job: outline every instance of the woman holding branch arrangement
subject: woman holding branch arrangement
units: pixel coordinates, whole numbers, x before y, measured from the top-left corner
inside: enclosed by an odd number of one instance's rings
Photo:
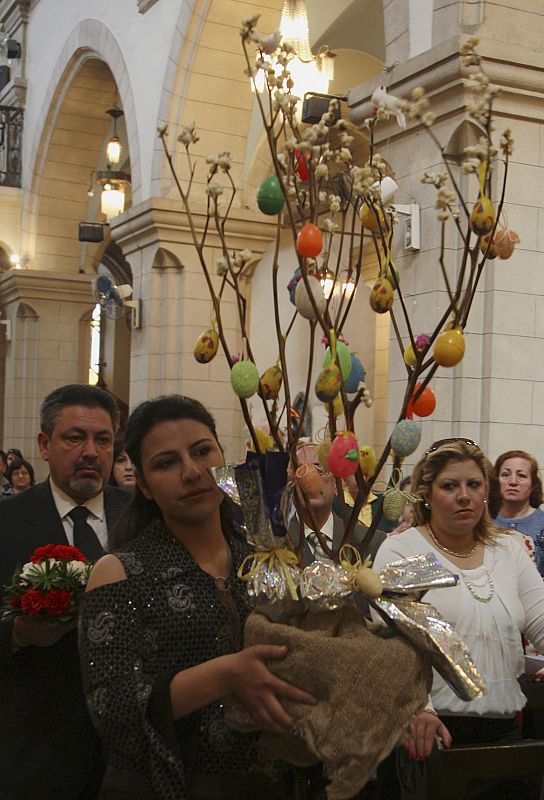
[[[129,418],[125,435],[125,447],[136,469],[138,484],[132,505],[118,527],[112,543],[116,552],[101,559],[94,569],[82,605],[80,639],[83,673],[89,709],[107,750],[108,768],[100,800],[197,800],[292,797],[288,781],[274,783],[255,770],[254,737],[229,730],[223,720],[221,698],[231,693],[241,700],[263,728],[279,732],[290,732],[295,721],[282,709],[281,697],[312,704],[312,696],[271,674],[265,661],[284,658],[287,647],[262,645],[242,649],[242,628],[252,605],[245,586],[235,575],[250,548],[237,530],[227,501],[207,469],[224,463],[213,418],[198,401],[175,395],[142,403]]]

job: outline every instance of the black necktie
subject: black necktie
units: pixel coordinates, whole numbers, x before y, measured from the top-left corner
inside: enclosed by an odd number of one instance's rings
[[[89,510],[84,506],[76,506],[67,514],[73,521],[73,530],[74,546],[80,550],[88,559],[89,561],[94,562],[104,555],[104,551],[96,534],[92,527],[87,521]]]

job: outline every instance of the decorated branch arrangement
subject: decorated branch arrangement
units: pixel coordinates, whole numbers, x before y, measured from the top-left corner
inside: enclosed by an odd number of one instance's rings
[[[496,90],[489,82],[473,36],[459,50],[467,97],[466,112],[482,133],[477,143],[466,147],[461,171],[471,177],[468,198],[461,193],[459,172],[449,162],[433,128],[435,118],[423,87],[414,89],[409,99],[392,98],[382,86],[372,97],[374,112],[363,125],[368,138],[368,159],[358,164],[352,152],[353,137],[336,98],[332,98],[315,124],[299,123],[300,98],[294,96],[290,65],[296,55],[278,34],[260,35],[257,16],[242,22],[241,37],[248,75],[255,82],[264,74],[265,91],[255,93],[269,149],[271,173],[259,186],[256,201],[261,213],[278,220],[270,283],[277,348],[276,363],[258,364],[249,334],[248,305],[243,289],[252,252],[228,247],[229,216],[236,194],[228,151],[207,158],[205,225],[197,227],[191,201],[197,167],[190,152],[199,135],[194,124],[184,128],[178,138],[185,164],[169,149],[167,128],[158,130],[210,294],[213,312],[210,324],[195,343],[194,356],[202,364],[224,353],[253,446],[245,464],[215,470],[218,485],[241,507],[247,538],[256,548],[239,573],[257,599],[269,601],[248,622],[245,641],[287,642],[295,660],[286,659],[286,676],[324,700],[302,715],[297,737],[283,749],[276,741],[272,751],[298,763],[318,758],[325,762],[330,776],[329,797],[350,797],[363,785],[372,769],[396,742],[403,726],[425,701],[431,662],[466,701],[486,690],[465,647],[448,624],[420,598],[431,587],[454,585],[458,579],[428,555],[392,565],[378,576],[362,560],[352,540],[358,517],[388,460],[392,458],[392,476],[382,496],[381,511],[395,520],[409,496],[400,489],[401,463],[418,448],[422,432],[416,418],[432,415],[437,401],[430,385],[438,367],[453,368],[465,356],[465,328],[486,262],[510,257],[519,238],[506,226],[502,212],[513,139],[507,129],[494,144],[493,103]],[[432,332],[414,329],[393,257],[398,220],[393,201],[397,186],[392,169],[375,149],[376,127],[393,116],[402,127],[408,120],[425,130],[444,167],[420,178],[436,190],[436,211],[441,233],[437,267],[443,280],[445,301]],[[372,401],[364,366],[343,335],[357,289],[367,291],[361,273],[366,255],[378,262],[367,314],[388,314],[407,371],[404,392],[399,396],[397,421],[382,453],[356,440],[354,420]],[[369,700],[377,685],[364,681],[359,699],[350,701],[348,716],[336,725],[336,753],[328,752],[331,714],[336,715],[330,675],[317,680],[316,660],[325,664],[339,686],[338,662],[343,663],[350,680],[370,659],[380,687],[391,664],[403,664],[387,684],[391,713],[384,711],[384,692],[379,693],[379,710]],[[310,501],[319,493],[324,471],[335,476],[344,536],[334,548],[319,529]],[[295,317],[308,320],[305,348],[308,355],[303,406],[293,413],[293,377],[289,373],[289,348],[302,346],[292,335]],[[312,393],[325,404],[328,424],[316,447],[319,464],[301,459],[305,415]],[[369,630],[359,617],[356,636],[352,628],[353,598],[361,598],[402,635],[394,641]],[[301,532],[307,519],[327,559],[304,566],[304,534],[293,540],[290,526],[294,510]],[[228,340],[222,318],[222,301],[228,296],[235,298],[242,346]],[[295,268],[287,287],[279,282],[280,241],[287,228]],[[252,421],[249,400],[260,400],[269,430],[258,429]],[[214,267],[209,262],[208,235],[213,228],[223,249]],[[326,345],[320,370],[313,374],[314,351],[320,338]],[[446,248],[448,226],[452,226],[461,243],[460,253]],[[344,480],[356,486],[352,508],[344,500]],[[382,513],[374,514],[362,545],[372,537]],[[243,728],[238,708],[230,718]],[[318,629],[321,651],[312,651]],[[349,657],[347,640],[359,643]],[[349,740],[350,732],[357,732],[358,744]]]

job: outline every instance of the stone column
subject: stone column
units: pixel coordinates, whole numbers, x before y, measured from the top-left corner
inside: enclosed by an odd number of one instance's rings
[[[5,346],[4,423],[2,441],[7,447],[18,447],[37,469],[39,479],[47,474],[47,466],[41,463],[36,446],[36,437],[39,430],[39,407],[44,396],[58,386],[68,383],[88,381],[90,346],[90,314],[94,304],[89,276],[51,273],[28,269],[12,270],[0,276],[0,304],[3,308],[4,316],[10,323],[10,339]]]
[[[465,93],[457,52],[463,30],[483,36],[478,48],[491,81],[501,89],[495,102],[496,122],[495,140],[498,146],[501,132],[510,126],[515,140],[504,209],[509,227],[516,230],[522,240],[510,260],[487,262],[466,329],[466,356],[455,369],[439,369],[432,385],[438,400],[436,412],[423,423],[422,449],[434,439],[460,434],[478,440],[491,458],[512,447],[524,448],[544,458],[544,423],[541,412],[544,395],[544,325],[541,320],[544,307],[544,238],[539,231],[544,212],[541,189],[544,178],[542,52],[522,46],[523,30],[533,42],[536,29],[544,34],[544,9],[526,11],[510,9],[518,24],[508,23],[506,3],[490,5],[483,24],[478,8],[458,7],[473,24],[464,28],[457,24],[457,34],[395,68],[388,91],[405,98],[416,85],[425,86],[437,117],[433,130],[453,158],[462,154],[463,145],[476,141],[478,134],[464,111]],[[414,319],[416,333],[431,330],[439,319],[439,309],[444,307],[445,287],[439,269],[440,226],[436,218],[434,189],[419,183],[422,172],[440,170],[440,154],[422,128],[409,122],[404,131],[393,121],[377,128],[377,149],[393,168],[401,190],[395,199],[400,203],[418,202],[421,209],[421,251],[408,252],[398,240],[394,254],[409,312]],[[406,375],[398,345],[392,338],[389,383],[389,431],[393,425]],[[371,112],[369,98],[376,85],[376,79],[349,92],[352,121],[359,122]],[[460,263],[461,241],[450,228],[445,259],[453,280]],[[466,178],[454,164],[464,197],[472,204],[478,196],[475,177]],[[441,26],[446,4],[435,3],[433,38]],[[493,192],[496,201],[503,167],[497,167]]]
[[[112,220],[112,237],[120,245],[133,273],[133,298],[141,300],[141,328],[132,332],[131,350],[130,403],[132,408],[139,402],[163,393],[178,392],[197,398],[214,412],[227,459],[234,460],[242,456],[247,435],[238,399],[230,386],[230,371],[221,347],[217,356],[210,364],[200,364],[194,359],[193,350],[198,336],[212,325],[213,308],[205,278],[193,242],[187,218],[169,199],[154,198],[130,209],[118,222]],[[226,227],[226,236],[229,252],[250,249],[257,260],[266,250],[275,232],[275,220],[255,219],[255,215],[247,210],[233,209]],[[242,345],[234,293],[227,287],[221,305],[223,325],[231,353],[239,353]],[[215,287],[219,288],[219,279],[216,274],[216,259],[223,254],[218,234],[210,228],[206,240],[205,259],[212,273]],[[197,236],[201,236],[205,221],[204,209],[196,208],[193,217]],[[250,301],[248,281],[247,288],[248,305]]]

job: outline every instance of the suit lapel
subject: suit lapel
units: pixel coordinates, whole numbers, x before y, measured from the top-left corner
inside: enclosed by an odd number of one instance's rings
[[[37,547],[47,544],[68,544],[62,521],[56,507],[48,480],[35,486],[31,496],[28,496],[28,506],[25,512],[25,525],[23,529],[33,550]]]

